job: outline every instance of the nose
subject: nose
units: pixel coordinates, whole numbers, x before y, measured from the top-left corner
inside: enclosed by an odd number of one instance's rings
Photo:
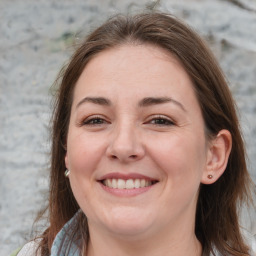
[[[113,160],[118,160],[122,162],[130,162],[139,160],[143,158],[145,154],[145,151],[143,145],[141,141],[141,137],[138,133],[137,129],[134,126],[130,125],[122,125],[124,126],[120,126],[113,130],[112,135],[111,137],[110,135],[110,142],[106,152],[108,157],[112,159]]]

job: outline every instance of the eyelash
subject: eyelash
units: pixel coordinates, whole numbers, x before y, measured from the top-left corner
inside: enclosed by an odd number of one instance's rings
[[[105,123],[107,123],[107,121],[103,118],[99,116],[92,116],[94,117],[90,117],[82,121],[81,124],[82,125],[94,126],[101,125]]]
[[[148,121],[144,123],[146,124],[147,123],[152,124],[156,126],[170,126],[175,125],[175,122],[164,116],[158,115],[160,116],[155,116]],[[103,124],[108,123],[105,119],[99,116],[95,116],[87,118],[80,123],[80,126],[86,125],[89,126],[98,126]]]
[[[160,116],[156,116],[150,119],[149,123],[152,123],[153,125],[160,126],[171,126],[176,124],[171,120],[168,118],[167,118],[164,116],[158,115]],[[155,122],[158,121],[157,120],[161,122],[159,123]]]

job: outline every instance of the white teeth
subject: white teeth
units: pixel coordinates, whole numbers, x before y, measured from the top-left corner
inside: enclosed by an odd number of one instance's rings
[[[112,183],[110,179],[107,179],[106,182],[106,186],[111,187],[112,187]]]
[[[133,189],[134,187],[134,181],[131,179],[130,179],[126,181],[126,189]]]
[[[116,179],[112,179],[112,188],[117,188],[117,180]],[[111,187],[111,186],[110,185],[110,187]]]
[[[120,179],[107,179],[103,181],[103,184],[108,187],[112,188],[123,189],[128,189],[141,188],[145,187],[150,186],[153,184],[152,181],[147,180],[143,179],[134,179],[136,180],[130,179],[126,180]]]
[[[141,187],[140,186],[140,180],[138,179],[136,179],[134,183],[134,187],[137,188]]]
[[[126,183],[125,180],[119,179],[118,178],[117,184],[117,188],[120,189],[124,189],[126,187]]]

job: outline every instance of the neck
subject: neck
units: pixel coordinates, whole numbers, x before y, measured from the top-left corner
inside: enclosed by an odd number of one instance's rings
[[[129,256],[133,255],[148,256],[154,256],[158,255],[165,256],[182,256],[186,255],[197,256],[202,256],[202,248],[200,243],[197,239],[194,233],[188,228],[185,232],[177,234],[177,232],[169,232],[169,234],[162,234],[158,233],[153,236],[146,236],[142,235],[138,236],[126,237],[112,235],[108,233],[98,232],[95,230],[90,229],[90,240],[88,241],[88,245],[87,256],[100,256],[104,255],[121,256]]]

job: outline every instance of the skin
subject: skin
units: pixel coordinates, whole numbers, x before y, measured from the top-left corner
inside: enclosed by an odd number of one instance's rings
[[[196,205],[200,183],[211,184],[219,178],[225,169],[231,147],[231,137],[228,131],[222,130],[214,140],[208,142],[205,135],[204,120],[189,77],[177,59],[162,49],[148,45],[124,45],[120,47],[104,51],[92,59],[86,66],[77,83],[75,88],[67,141],[66,167],[71,171],[69,177],[73,193],[78,203],[88,218],[90,237],[88,248],[88,255],[114,255],[118,256],[131,255],[201,255],[201,246],[194,233]],[[134,174],[144,175],[158,182],[144,192],[131,195],[109,193],[98,180],[111,173],[126,175]],[[146,103],[145,98],[158,98],[158,102],[150,100]],[[212,179],[207,178],[208,174],[213,175]]]

